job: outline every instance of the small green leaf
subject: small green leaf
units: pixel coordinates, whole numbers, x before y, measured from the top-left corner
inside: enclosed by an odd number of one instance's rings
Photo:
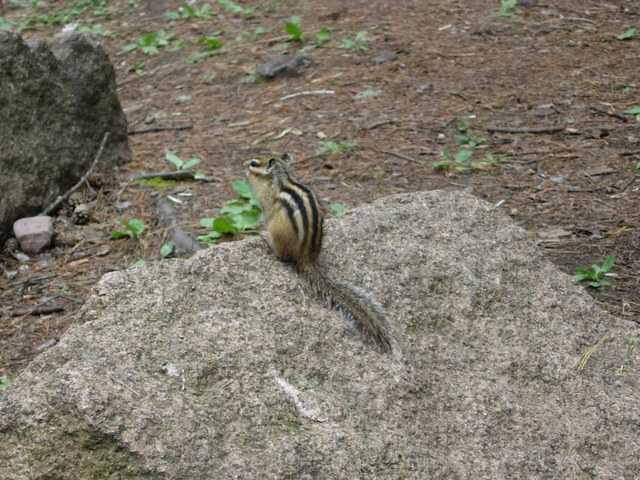
[[[12,383],[12,380],[9,378],[4,376],[0,378],[0,389],[4,388],[8,386]]]
[[[165,156],[166,160],[174,166],[177,170],[181,170],[183,168],[184,162],[178,157],[176,153],[167,150]]]
[[[160,250],[160,254],[161,258],[165,258],[169,256],[173,251],[175,247],[175,243],[172,239],[162,246]]]
[[[182,170],[188,170],[201,163],[201,159],[197,158],[191,158],[186,161],[180,168]]]
[[[135,43],[131,43],[126,45],[123,48],[123,52],[125,53],[129,53],[137,49],[138,47],[139,46]]]
[[[231,219],[233,223],[239,231],[251,230],[255,229],[262,219],[261,213],[259,209],[255,208],[254,209],[240,213],[242,214],[232,216]]]
[[[342,39],[343,46],[348,50],[352,50],[356,48],[356,45],[354,41],[349,39]]]
[[[347,207],[343,204],[338,202],[333,202],[330,204],[330,208],[334,213],[339,214],[341,214],[345,212]]]
[[[142,259],[139,259],[129,266],[129,269],[133,269],[145,266],[147,264],[146,260]]]
[[[144,232],[145,228],[143,221],[139,219],[135,218],[133,219],[132,219],[128,222],[121,222],[124,226],[131,230],[136,236],[139,236]]]
[[[254,207],[245,200],[232,200],[226,202],[220,210],[221,213],[233,216],[233,215],[237,215],[249,210],[252,210]]]
[[[327,42],[329,37],[330,32],[328,28],[325,26],[320,29],[316,35],[316,45],[319,46]]]
[[[286,22],[285,25],[285,29],[290,36],[289,39],[290,41],[303,42],[303,33],[300,27],[296,24],[292,22]]]
[[[199,222],[200,226],[204,228],[212,229],[213,227],[213,222],[215,219],[215,217],[210,217],[206,218],[201,218]]]
[[[464,149],[456,153],[455,157],[455,161],[458,162],[463,163],[465,162],[472,156],[473,152],[472,150]]]
[[[615,254],[609,254],[605,259],[602,265],[602,271],[605,273],[609,272],[614,263],[616,258]]]
[[[232,185],[233,189],[237,192],[240,197],[247,199],[253,199],[253,194],[250,186],[247,181],[243,180],[233,180]]]
[[[447,160],[443,160],[445,161],[436,162],[432,162],[431,167],[434,171],[442,171],[449,170],[451,166],[451,162]]]
[[[638,106],[630,109],[626,110],[623,112],[624,114],[633,115],[640,115],[640,106]]]
[[[626,40],[630,40],[634,38],[637,32],[637,28],[633,27],[632,27],[623,33],[616,36],[616,39],[622,41]]]
[[[110,239],[115,240],[123,239],[124,238],[129,238],[132,236],[130,232],[117,231],[113,231],[111,235]]]
[[[211,244],[216,244],[218,239],[223,235],[219,232],[213,231],[206,234],[200,235],[198,237],[198,241],[201,242]]]
[[[159,32],[155,32],[148,34],[141,37],[138,42],[140,46],[151,46],[155,44],[157,39],[158,39]],[[164,34],[163,30],[161,32]]]
[[[213,222],[213,230],[220,233],[238,233],[238,227],[232,223],[229,218],[223,216],[221,217],[217,217]]]

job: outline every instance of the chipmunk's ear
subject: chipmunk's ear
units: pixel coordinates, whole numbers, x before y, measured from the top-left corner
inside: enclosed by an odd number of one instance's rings
[[[267,162],[266,169],[267,172],[269,172],[273,169],[277,162],[277,158],[275,157],[270,157]]]
[[[290,164],[292,159],[291,155],[288,153],[284,153],[283,155],[282,153],[281,160],[283,161],[287,164]]]

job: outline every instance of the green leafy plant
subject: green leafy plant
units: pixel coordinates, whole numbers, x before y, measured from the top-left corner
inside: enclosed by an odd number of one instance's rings
[[[160,257],[163,258],[167,258],[174,251],[175,247],[175,242],[172,240],[170,240],[167,242],[161,247],[160,252]]]
[[[174,21],[192,19],[207,19],[217,15],[208,4],[204,4],[201,8],[195,8],[184,1],[179,7],[177,11],[169,11],[165,13],[166,17],[170,20]]]
[[[485,168],[489,166],[495,166],[501,163],[508,158],[496,157],[490,153],[485,153],[485,160],[479,161],[471,161],[473,151],[469,149],[462,149],[452,156],[450,152],[446,149],[442,154],[444,160],[438,161],[431,164],[432,169],[436,171],[445,171],[454,170],[460,172],[468,172]]]
[[[234,14],[243,16],[248,19],[253,16],[253,8],[248,6],[247,7],[243,7],[237,4],[231,0],[218,0],[218,3],[225,8],[229,12]]]
[[[346,207],[344,204],[337,202],[331,202],[329,206],[332,211],[336,214],[338,215],[343,213],[346,211]]]
[[[3,17],[0,17],[0,30],[9,30],[14,28],[15,24],[15,22],[10,20]]]
[[[222,34],[222,31],[217,31],[208,35],[201,37],[197,40],[197,43],[204,45],[206,52],[211,52],[219,50],[223,45],[221,41],[216,37]]]
[[[454,135],[455,143],[458,146],[467,146],[470,148],[474,148],[480,145],[488,142],[488,139],[484,137],[480,137],[470,132],[468,124],[463,123],[458,126],[457,130],[461,133]]]
[[[292,16],[289,22],[285,22],[285,29],[289,36],[288,41],[293,42],[304,42],[305,38],[304,34],[300,26],[301,19],[297,16]]]
[[[353,40],[346,38],[342,39],[342,43],[345,48],[350,51],[362,51],[364,52],[368,50],[365,40],[367,32],[363,30],[356,33],[355,37]]]
[[[634,38],[636,36],[638,29],[634,27],[633,27],[631,28],[630,28],[626,31],[616,36],[616,39],[620,41],[630,40]]]
[[[517,17],[520,15],[520,11],[517,8],[517,0],[501,0],[501,5],[499,9],[491,11],[493,15],[504,19],[512,19]]]
[[[202,81],[207,85],[211,85],[212,84],[216,81],[217,77],[216,73],[208,73],[210,74],[205,74]]]
[[[127,230],[123,231],[117,230],[112,233],[110,239],[116,240],[126,238],[137,238],[141,236],[145,229],[144,223],[139,219],[135,218],[128,221],[120,221],[119,223],[124,226]]]
[[[255,229],[262,219],[261,213],[250,187],[248,183],[244,180],[236,180],[231,183],[234,189],[240,198],[226,202],[220,210],[221,216],[210,218],[201,218],[200,225],[205,228],[212,229],[210,233],[199,235],[198,240],[206,243],[215,244],[219,239],[225,235],[234,235]]]
[[[145,65],[145,62],[134,62],[129,68],[129,72],[133,72],[136,73],[140,72],[144,69]]]
[[[610,270],[614,263],[616,258],[615,254],[610,254],[605,259],[602,265],[593,264],[590,269],[588,268],[578,268],[575,275],[572,276],[572,279],[577,282],[587,281],[590,287],[597,288],[604,286],[612,286],[612,281],[604,277]]]
[[[89,32],[102,37],[107,38],[112,36],[112,32],[106,28],[103,24],[96,24],[89,26],[85,25],[81,26],[79,30],[82,32]]]
[[[252,43],[256,42],[260,37],[270,31],[264,27],[258,26],[251,32],[246,30],[241,32],[237,35],[235,41],[240,42],[246,41]]]
[[[145,266],[146,264],[147,266],[147,261],[143,259],[138,259],[127,268],[132,269],[133,269]]]
[[[640,106],[637,106],[630,109],[624,111],[623,113],[627,115],[631,115],[635,116],[636,120],[640,122]]]
[[[182,47],[183,41],[175,39],[173,34],[169,34],[162,29],[155,32],[150,33],[141,37],[135,42],[128,44],[123,48],[123,52],[128,53],[139,50],[144,54],[148,56],[153,56],[158,54],[161,48],[167,47],[171,50],[176,50]]]
[[[320,29],[316,34],[315,39],[315,44],[318,48],[329,40],[330,31],[328,27],[325,26]]]
[[[353,142],[338,143],[331,141],[319,141],[319,147],[316,151],[317,154],[322,155],[327,155],[345,152],[349,151],[357,146],[357,142],[353,141]]]
[[[8,386],[12,383],[12,380],[10,378],[6,377],[0,377],[0,389],[2,389]]]
[[[93,16],[106,16],[111,14],[107,9],[108,4],[107,0],[77,0],[73,2],[66,2],[71,8],[51,8],[47,2],[32,2],[30,7],[38,9],[46,9],[46,13],[34,13],[27,15],[25,19],[19,23],[18,30],[21,31],[32,26],[40,24],[50,26],[65,25],[76,21],[90,9]]]
[[[481,145],[489,142],[488,138],[478,136],[470,131],[470,125],[463,123],[457,126],[457,131],[460,133],[454,135],[455,146],[463,147],[454,154],[446,150],[442,152],[443,160],[431,164],[432,168],[437,171],[453,170],[461,172],[467,172],[491,166],[497,165],[505,160],[505,158],[495,157],[490,153],[485,153],[485,160],[475,161],[471,161],[475,154],[474,150]]]
[[[166,150],[165,159],[179,171],[184,171],[189,170],[201,163],[201,159],[195,157],[184,161],[174,152]],[[193,178],[198,179],[202,179],[206,176],[201,172],[195,172]]]

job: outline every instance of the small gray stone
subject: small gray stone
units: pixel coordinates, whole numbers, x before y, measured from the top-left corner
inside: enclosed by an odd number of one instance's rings
[[[256,69],[256,77],[260,79],[272,79],[279,76],[296,76],[300,74],[303,67],[307,67],[312,62],[311,58],[307,56],[287,55],[279,55],[258,66]]]
[[[47,341],[42,343],[35,347],[36,352],[37,351],[43,351],[48,349],[55,345],[58,341],[55,339],[51,339]]]
[[[394,61],[398,59],[398,55],[396,52],[392,51],[385,51],[383,52],[378,54],[371,57],[371,60],[375,63],[379,64],[391,61]]]
[[[13,226],[13,230],[16,238],[21,248],[24,252],[33,254],[38,253],[51,245],[53,233],[53,221],[52,217],[46,216],[39,216],[35,217],[29,217],[20,219],[15,222]]]

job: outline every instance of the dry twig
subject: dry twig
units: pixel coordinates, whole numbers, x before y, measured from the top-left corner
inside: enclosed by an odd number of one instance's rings
[[[136,181],[153,179],[154,178],[159,178],[165,180],[188,180],[211,181],[206,179],[195,178],[195,172],[188,170],[176,170],[178,171],[163,172],[140,174],[133,177],[129,180],[129,184]]]
[[[280,100],[286,100],[294,98],[301,96],[314,95],[318,95],[327,94],[331,95],[335,94],[335,90],[313,90],[309,91],[305,91],[286,95],[280,98]]]
[[[41,315],[53,313],[60,312],[65,310],[63,306],[59,305],[53,305],[49,306],[45,306],[26,308],[10,311],[6,313],[10,316],[13,317],[28,315]]]
[[[163,126],[159,126],[161,125],[156,126],[138,129],[128,131],[128,135],[142,134],[151,132],[155,132],[171,130],[185,130],[193,128],[193,124],[188,124],[184,125],[178,125],[170,126],[172,125]]]
[[[553,133],[563,131],[567,128],[563,125],[552,125],[554,126],[536,127],[501,127],[495,126],[486,128],[489,133],[521,133],[532,134]]]
[[[608,116],[616,118],[626,123],[628,122],[628,118],[625,117],[622,113],[601,108],[601,107],[591,104],[593,105],[589,105],[589,109],[597,113],[604,114],[608,115]]]
[[[104,135],[96,156],[93,162],[87,171],[77,183],[63,195],[57,197],[55,201],[43,210],[38,216],[45,216],[52,212],[74,192],[83,185],[91,174],[98,163],[103,151],[110,134],[108,131]]]

